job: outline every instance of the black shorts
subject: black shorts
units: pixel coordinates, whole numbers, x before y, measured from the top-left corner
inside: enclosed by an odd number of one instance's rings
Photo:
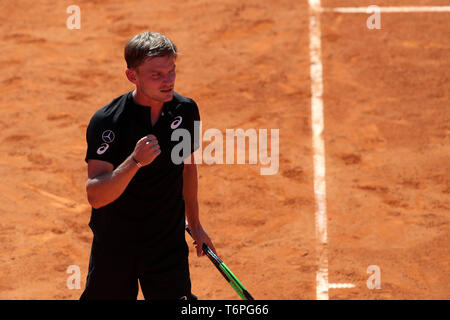
[[[137,300],[139,284],[145,299],[166,300],[192,299],[196,296],[191,295],[191,287],[188,258],[188,248],[186,242],[181,243],[177,246],[162,249],[148,248],[137,248],[110,246],[99,243],[94,240],[92,244],[88,274],[85,289],[79,300]]]

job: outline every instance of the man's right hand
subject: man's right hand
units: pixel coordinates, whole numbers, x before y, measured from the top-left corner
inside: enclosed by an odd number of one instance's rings
[[[148,135],[140,139],[137,143],[132,155],[135,160],[142,166],[145,166],[153,162],[153,161],[161,152],[156,136],[152,135]]]
[[[114,169],[113,164],[105,161],[93,159],[88,159],[88,179],[86,184],[86,188],[88,200],[92,207],[96,209],[100,208],[116,200],[123,192],[135,174],[138,168],[131,162],[136,163],[128,157],[124,162]],[[132,155],[139,163],[140,166],[148,165],[161,153],[157,138],[153,135],[148,135],[138,141]]]

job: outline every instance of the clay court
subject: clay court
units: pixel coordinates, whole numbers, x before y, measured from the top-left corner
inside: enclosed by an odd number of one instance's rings
[[[2,50],[0,54],[1,109],[0,130],[0,216],[0,299],[78,299],[85,285],[92,235],[89,228],[90,208],[86,198],[85,130],[93,112],[134,87],[126,78],[123,46],[135,34],[146,30],[162,32],[174,41],[182,54],[178,59],[176,91],[197,101],[204,131],[213,127],[223,132],[227,129],[279,129],[279,171],[273,175],[260,175],[261,164],[199,164],[199,199],[201,220],[220,256],[256,299],[292,300],[315,299],[450,299],[450,12],[381,12],[381,29],[369,29],[365,23],[371,14],[334,12],[334,7],[401,6],[404,1],[377,0],[320,1],[322,10],[313,10],[307,0],[251,0],[121,1],[117,0],[35,1],[2,1],[0,8]],[[203,300],[240,299],[206,257],[197,258],[191,245],[190,261],[193,292]],[[323,142],[326,196],[317,190],[317,149],[313,144],[314,86],[319,81],[323,86],[322,103],[323,131],[315,137]],[[322,41],[318,58],[323,67],[321,77],[312,77],[310,41],[316,35]],[[67,7],[74,4],[81,9],[81,29],[67,29]],[[81,269],[81,289],[67,289],[68,267],[74,265]],[[368,266],[380,267],[380,288],[368,289]],[[409,0],[407,6],[449,6],[448,0]],[[320,22],[318,36],[310,26],[311,18]],[[318,216],[318,207],[325,205],[325,216]]]

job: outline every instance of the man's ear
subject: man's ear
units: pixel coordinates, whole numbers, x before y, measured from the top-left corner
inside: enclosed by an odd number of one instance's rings
[[[127,68],[125,74],[126,72],[126,75],[129,81],[133,83],[134,84],[136,84],[137,80],[136,79],[136,70],[134,69]]]

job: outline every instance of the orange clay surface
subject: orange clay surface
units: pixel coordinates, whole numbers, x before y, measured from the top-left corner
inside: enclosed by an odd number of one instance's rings
[[[204,131],[213,127],[224,133],[226,129],[279,129],[279,169],[276,175],[260,176],[261,164],[199,165],[199,198],[201,221],[214,242],[219,255],[256,299],[315,299],[317,262],[311,121],[308,1],[210,0],[122,1],[116,0],[78,1],[1,1],[0,102],[0,299],[78,299],[85,285],[92,237],[89,227],[90,207],[86,198],[85,132],[89,119],[96,110],[134,87],[125,77],[124,44],[132,35],[146,30],[162,32],[175,42],[182,54],[178,59],[176,91],[195,100],[199,105]],[[381,14],[382,30],[369,30],[366,25],[367,14],[323,13],[321,17],[326,167],[329,283],[354,283],[353,289],[329,289],[329,299],[450,299],[450,108],[449,104],[450,62],[450,13],[409,13]],[[197,258],[191,245],[190,262],[193,291],[201,299],[240,299],[206,257]],[[66,8],[72,4],[81,7],[81,30],[68,30]],[[78,265],[81,271],[81,289],[69,290],[66,285],[69,265]],[[367,268],[372,265],[380,266],[381,289],[369,290]],[[371,5],[370,1],[330,1],[322,1],[323,7]],[[411,0],[410,5],[448,5],[448,1],[427,1]],[[378,1],[377,5],[399,5],[393,1]]]

